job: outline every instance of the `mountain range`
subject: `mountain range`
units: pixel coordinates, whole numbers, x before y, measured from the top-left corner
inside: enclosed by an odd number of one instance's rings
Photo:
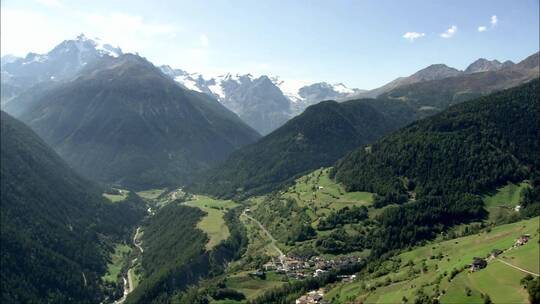
[[[20,118],[29,125],[72,166],[85,177],[102,182],[115,183],[136,187],[163,186],[188,181],[193,174],[224,158],[235,149],[258,139],[260,135],[245,124],[234,114],[217,101],[204,94],[183,89],[143,58],[136,55],[127,54],[116,57],[106,56],[83,68],[75,79],[57,83],[28,96],[22,95],[7,104],[6,109],[18,113]],[[23,106],[23,110],[16,107]]]
[[[19,58],[12,56],[3,56],[1,65],[2,105],[6,103],[13,98],[25,90],[41,82],[55,82],[68,79],[75,76],[83,67],[94,62],[105,55],[110,56],[117,57],[122,54],[122,50],[109,44],[102,42],[99,38],[91,39],[87,38],[83,33],[73,40],[65,40],[50,51],[45,54],[28,53],[27,57]]]
[[[326,99],[342,101],[355,97],[371,96],[377,99],[368,103],[383,117],[399,117],[397,121],[387,121],[388,127],[372,131],[380,136],[411,121],[437,113],[451,105],[498,90],[521,84],[538,76],[538,54],[534,54],[518,63],[479,59],[462,71],[440,64],[434,64],[407,77],[399,78],[379,88],[369,91],[348,88],[342,84],[315,83],[292,91],[284,80],[277,77],[228,74],[211,78],[166,66],[156,67],[138,55],[123,54],[121,49],[81,35],[74,40],[66,40],[45,55],[30,54],[24,58],[6,57],[2,58],[2,108],[26,122],[81,174],[92,179],[108,183],[118,183],[137,187],[189,182],[201,172],[224,160],[237,148],[255,141],[260,137],[248,125],[263,135],[270,134],[311,105]],[[265,172],[279,178],[269,183],[275,186],[313,167],[289,166],[290,174]],[[276,143],[259,151],[290,151],[285,142]],[[352,140],[339,151],[344,154],[349,144],[359,144],[344,132],[341,140]],[[260,143],[256,151],[280,136],[272,135]],[[325,163],[340,157],[339,153],[327,158]],[[360,142],[365,143],[377,138],[368,136]],[[300,161],[291,155],[285,158],[296,162]],[[395,109],[402,109],[402,114],[395,116]],[[219,149],[210,148],[214,143]],[[277,134],[289,133],[281,130]]]
[[[162,65],[158,67],[145,58],[83,36],[62,43],[46,54],[30,54],[23,58],[2,56],[1,169],[1,232],[1,295],[3,303],[290,303],[310,290],[325,289],[325,299],[334,303],[371,302],[361,295],[396,293],[386,301],[419,303],[452,302],[453,298],[491,302],[485,286],[497,303],[507,303],[502,292],[493,292],[499,287],[524,295],[540,291],[540,278],[525,277],[525,272],[536,274],[538,246],[513,246],[503,266],[504,256],[493,257],[494,246],[511,247],[516,238],[538,238],[538,222],[515,223],[516,230],[504,230],[503,225],[540,215],[540,142],[539,53],[534,54],[517,63],[479,59],[462,71],[439,63],[370,91],[349,88],[342,84],[316,83],[293,89],[279,77],[228,74],[211,78]],[[491,255],[487,270],[467,272],[463,264]],[[490,280],[507,271],[515,271],[518,275],[504,276],[505,282]],[[450,257],[445,249],[467,248]],[[472,241],[483,249],[467,250]],[[449,247],[439,246],[445,239]]]
[[[254,144],[245,147],[234,153],[222,164],[210,170],[195,189],[216,195],[230,197],[239,193],[243,195],[258,194],[278,189],[307,171],[330,165],[351,150],[350,146],[360,146],[371,142],[418,119],[436,114],[452,105],[495,91],[518,85],[538,77],[538,54],[534,54],[517,64],[509,65],[485,72],[466,73],[438,64],[422,70],[407,78],[400,80],[402,84],[380,95],[376,99],[352,100],[343,103],[320,103],[307,109],[301,114]],[[330,104],[336,107],[343,106],[342,111],[349,111],[356,114],[351,117],[333,109]],[[341,124],[350,124],[346,128]],[[359,104],[356,108],[352,104]]]
[[[204,93],[216,99],[262,135],[266,135],[279,127],[309,106],[325,100],[343,101],[356,99],[395,96],[391,91],[418,83],[453,78],[479,79],[484,77],[475,74],[513,70],[519,70],[513,62],[509,61],[502,62],[480,58],[471,64],[463,71],[441,64],[433,64],[407,77],[400,77],[378,88],[371,90],[364,90],[348,87],[341,83],[332,84],[325,82],[315,83],[299,87],[291,85],[288,81],[272,75],[228,74],[212,77],[171,67],[167,65],[159,66],[160,70],[186,89]],[[36,84],[49,85],[74,77],[83,67],[104,56],[116,57],[122,54],[122,49],[103,42],[99,38],[90,39],[82,34],[75,39],[64,41],[48,53],[43,55],[30,53],[24,58],[9,56],[2,57],[2,87],[1,100],[3,106]],[[476,89],[458,87],[454,89],[454,94],[458,94],[456,100],[460,101],[478,96]],[[428,104],[426,116],[440,109],[432,109]],[[512,85],[498,85],[495,89],[501,89]],[[491,92],[482,90],[481,94]],[[505,77],[516,78],[511,75]]]
[[[208,94],[218,100],[261,134],[265,135],[278,128],[291,118],[299,114],[308,106],[324,100],[333,100],[342,99],[361,90],[351,89],[340,83],[332,85],[324,82],[316,83],[296,89],[291,89],[286,85],[286,81],[274,76],[263,75],[256,77],[251,74],[228,74],[209,78],[197,73],[189,73],[180,69],[174,69],[169,66],[160,66],[161,70],[180,84],[185,88]]]
[[[472,73],[461,72],[455,76],[421,81],[414,81],[408,84],[399,86],[381,94],[378,97],[385,99],[399,100],[413,107],[419,111],[423,117],[431,115],[445,109],[449,106],[455,104],[497,91],[522,84],[538,77],[540,72],[539,57],[539,52],[529,56],[516,64],[508,64],[491,70]]]

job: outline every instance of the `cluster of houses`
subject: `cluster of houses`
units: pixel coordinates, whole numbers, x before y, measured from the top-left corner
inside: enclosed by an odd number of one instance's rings
[[[317,290],[311,291],[297,299],[296,299],[295,303],[298,304],[322,304],[329,303],[329,302],[323,299],[324,293],[324,289],[321,289]]]
[[[274,258],[263,266],[261,270],[268,271],[274,270],[280,273],[288,274],[286,275],[291,278],[301,279],[309,277],[317,277],[333,269],[350,265],[360,261],[359,257],[349,256],[344,256],[330,259],[328,259],[321,257],[312,257],[308,259],[287,257],[278,260]]]
[[[485,258],[474,257],[472,263],[469,265],[465,265],[468,266],[471,272],[475,272],[487,267],[488,260],[484,259]],[[531,236],[529,235],[531,234],[524,234],[519,237],[512,246],[512,248],[514,248],[525,245],[529,240]],[[490,254],[489,259],[492,259],[503,253],[504,253],[504,251],[499,249],[493,249]]]

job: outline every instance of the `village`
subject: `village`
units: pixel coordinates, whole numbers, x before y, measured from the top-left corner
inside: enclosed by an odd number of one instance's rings
[[[489,262],[491,262],[503,253],[518,247],[526,245],[529,241],[531,237],[529,234],[524,234],[517,238],[514,244],[509,248],[505,250],[493,249],[487,258],[474,257],[471,264],[465,265],[464,269],[467,269],[471,272],[476,272],[487,267]],[[315,257],[304,263],[305,266],[312,265],[316,268],[312,275],[315,277],[336,266],[334,265],[345,265],[348,263],[354,262],[354,258],[350,257],[344,257],[340,259],[332,260],[326,260],[316,257]],[[331,303],[324,299],[325,290],[321,288],[317,290],[312,290],[298,298],[295,302],[297,304],[322,304]],[[348,276],[340,276],[343,282],[350,282],[356,279],[356,275],[352,275]],[[499,259],[502,262],[512,267],[516,267],[506,262]],[[288,272],[297,274],[292,269]],[[298,263],[293,263],[293,269]],[[532,274],[537,276],[539,274]]]
[[[342,256],[329,259],[323,257],[315,256],[308,259],[283,256],[278,259],[274,257],[269,262],[265,263],[262,267],[250,275],[263,278],[268,271],[275,271],[279,273],[286,274],[288,278],[301,280],[310,277],[319,277],[332,270],[348,266],[360,261],[360,258],[353,256]],[[318,289],[307,293],[296,300],[295,304],[301,304],[330,303],[323,300],[324,293],[324,289]],[[351,282],[356,279],[356,275],[341,275],[337,277],[343,282]]]
[[[342,256],[329,259],[323,257],[315,256],[308,259],[305,259],[297,257],[285,257],[281,259],[272,258],[270,261],[263,265],[259,271],[274,271],[285,274],[290,278],[301,279],[309,277],[317,277],[333,269],[341,268],[359,262],[360,258],[353,256]]]

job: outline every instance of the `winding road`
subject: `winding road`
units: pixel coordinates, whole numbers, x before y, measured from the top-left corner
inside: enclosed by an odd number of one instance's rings
[[[244,210],[242,214],[244,216],[257,224],[260,228],[268,237],[271,241],[270,245],[279,255],[279,259],[281,263],[285,269],[285,271],[287,267],[285,262],[286,260],[286,256],[276,244],[277,242],[275,239],[269,232],[259,221],[247,214],[245,210]]]
[[[122,278],[124,283],[123,294],[122,298],[121,298],[113,303],[118,304],[119,304],[123,303],[126,299],[129,293],[131,293],[134,289],[134,287],[132,275],[132,270],[137,260],[137,258],[136,258],[131,261],[131,266],[128,270],[125,276]],[[138,248],[141,254],[144,252],[143,247],[142,249],[141,243],[138,242],[138,239],[141,227],[138,227],[135,234],[133,238],[133,245]]]
[[[144,252],[144,251],[139,242],[138,243],[138,238],[140,231],[141,227],[138,227],[135,234],[133,238],[133,242],[134,246],[135,246],[140,250],[141,254]]]

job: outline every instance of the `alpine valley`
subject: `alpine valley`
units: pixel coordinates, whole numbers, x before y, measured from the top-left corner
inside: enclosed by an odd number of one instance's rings
[[[350,88],[342,83],[320,82],[295,86],[279,76],[230,73],[212,76],[167,65],[156,65],[144,57],[83,34],[62,42],[45,54],[28,53],[25,57],[1,56],[1,303],[138,303],[223,304],[246,303],[417,303],[540,303],[540,54],[536,52],[517,61],[477,59],[461,70],[437,62],[372,90]],[[165,30],[134,21],[147,34]]]

